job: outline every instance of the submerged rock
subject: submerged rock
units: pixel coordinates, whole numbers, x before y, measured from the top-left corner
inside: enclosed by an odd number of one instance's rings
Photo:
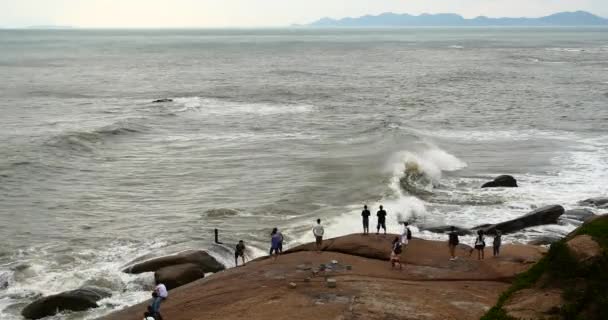
[[[97,301],[111,296],[111,292],[97,287],[85,287],[82,288],[45,297],[37,300],[26,306],[21,313],[26,319],[38,319],[54,315],[64,310],[77,311],[84,311],[89,309],[98,307]]]
[[[187,264],[193,264],[199,266],[205,273],[210,272],[216,272],[224,270],[225,266],[220,263],[205,251],[195,250],[189,250],[173,255],[161,257],[135,264],[123,270],[126,273],[137,274],[145,272],[155,272],[166,267]]]
[[[557,223],[559,217],[564,214],[565,211],[563,207],[559,205],[550,205],[535,210],[521,217],[512,220],[488,226],[479,226],[472,229],[477,230],[481,229],[487,234],[496,234],[496,230],[500,230],[504,234],[513,233],[526,228],[540,225],[553,224]]]
[[[603,207],[604,205],[608,205],[608,197],[597,197],[593,198],[589,198],[578,203],[581,205],[594,206],[599,207]]]
[[[564,213],[563,217],[569,219],[575,220],[583,222],[592,217],[596,215],[594,212],[588,209],[574,209],[572,210],[568,210]]]
[[[486,183],[480,188],[506,187],[518,187],[516,179],[512,176],[508,175],[502,175],[497,177],[492,181]]]
[[[153,103],[162,103],[173,102],[173,99],[165,98],[161,99],[158,99],[153,101]]]

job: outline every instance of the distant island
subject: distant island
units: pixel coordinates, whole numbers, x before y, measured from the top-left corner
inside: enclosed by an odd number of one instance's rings
[[[40,25],[38,26],[29,26],[25,28],[28,29],[48,29],[57,30],[70,29],[74,29],[74,27],[70,26],[52,25]]]
[[[492,18],[481,16],[471,19],[467,19],[457,14],[448,13],[442,14],[426,14],[417,15],[389,13],[385,13],[378,15],[367,15],[355,18],[350,17],[341,19],[323,18],[306,26],[313,27],[387,27],[410,26],[608,26],[608,19],[603,18],[585,11],[577,11],[575,12],[563,12],[539,18]]]

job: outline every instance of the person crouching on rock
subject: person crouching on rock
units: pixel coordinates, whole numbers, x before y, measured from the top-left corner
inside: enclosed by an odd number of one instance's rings
[[[318,253],[321,253],[323,238],[324,233],[324,229],[322,225],[321,224],[321,219],[317,219],[317,223],[313,228],[313,235],[315,236],[316,248]]]
[[[245,246],[243,240],[240,240],[236,246],[235,251],[235,266],[239,267],[238,266],[238,258],[240,257],[242,260],[242,265],[245,265]]]
[[[272,232],[271,233],[271,242],[270,255],[274,257],[275,261],[278,256],[280,252],[279,250],[281,238],[277,228],[273,228]]]
[[[451,256],[450,260],[453,261],[457,259],[455,252],[456,247],[459,243],[459,240],[458,235],[454,226],[452,226],[450,230],[448,243],[450,255]]]
[[[390,259],[391,264],[391,268],[394,269],[396,265],[400,265],[399,266],[400,271],[402,269],[402,265],[400,261],[400,256],[402,252],[402,246],[401,241],[399,237],[395,237],[395,238],[392,244],[392,249]]]
[[[478,235],[475,242],[475,246],[474,246],[478,253],[478,260],[480,260],[484,259],[484,250],[486,245],[485,242],[485,238],[483,230],[478,230],[477,235]]]
[[[496,235],[493,240],[493,255],[494,257],[498,256],[500,252],[501,242],[501,232],[500,230],[496,230]]]

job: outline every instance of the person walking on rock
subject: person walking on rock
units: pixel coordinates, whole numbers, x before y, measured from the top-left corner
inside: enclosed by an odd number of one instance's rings
[[[400,261],[400,256],[402,252],[402,245],[401,241],[399,237],[395,237],[394,241],[392,243],[392,247],[390,259],[391,264],[391,268],[394,269],[396,265],[398,265],[400,270],[402,269],[402,265]]]
[[[456,247],[459,243],[459,239],[458,234],[455,227],[453,225],[450,229],[448,244],[449,248],[450,256],[450,260],[453,261],[457,259],[455,252]]]
[[[275,261],[280,253],[279,249],[280,245],[281,237],[278,232],[278,228],[274,227],[271,233],[271,242],[270,255],[274,257]]]
[[[493,256],[495,257],[499,255],[502,241],[501,236],[501,232],[500,230],[496,230],[496,234],[493,240]]]
[[[476,239],[474,248],[477,250],[478,254],[478,260],[483,260],[484,258],[484,250],[486,245],[485,242],[485,238],[483,230],[478,230],[477,235],[478,235]]]
[[[384,231],[385,236],[386,234],[386,218],[387,214],[382,205],[380,205],[379,209],[380,209],[377,213],[378,224],[377,225],[377,233],[378,235],[381,227]]]
[[[317,253],[318,252],[319,254],[321,252],[324,230],[323,226],[321,224],[321,219],[317,219],[317,223],[313,228],[313,235],[315,236]]]
[[[362,212],[361,217],[362,215],[363,229],[363,233],[365,234],[369,234],[369,218],[371,215],[370,211],[368,209],[367,205],[364,205],[364,209]]]
[[[236,246],[235,251],[235,266],[239,267],[238,266],[238,258],[240,257],[242,260],[242,265],[245,265],[245,248],[246,250],[243,239],[242,241],[241,239]]]

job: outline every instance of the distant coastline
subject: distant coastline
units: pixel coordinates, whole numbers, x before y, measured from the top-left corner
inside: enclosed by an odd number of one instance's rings
[[[308,27],[389,27],[412,26],[418,27],[425,26],[465,27],[486,26],[608,26],[608,19],[583,11],[577,11],[575,12],[562,12],[538,18],[492,18],[481,16],[471,19],[467,19],[457,14],[450,13],[438,14],[422,14],[417,16],[408,14],[386,13],[378,15],[367,15],[359,17],[350,17],[338,19],[328,18],[324,18],[303,26]]]

